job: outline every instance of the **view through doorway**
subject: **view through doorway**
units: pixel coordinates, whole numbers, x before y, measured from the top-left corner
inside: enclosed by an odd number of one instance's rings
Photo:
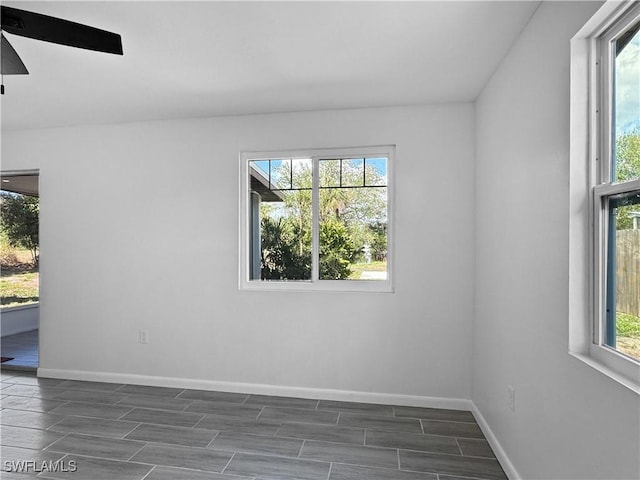
[[[2,171],[0,175],[0,180],[2,219],[0,233],[0,324],[2,369],[36,370],[39,363],[39,196],[39,171]]]

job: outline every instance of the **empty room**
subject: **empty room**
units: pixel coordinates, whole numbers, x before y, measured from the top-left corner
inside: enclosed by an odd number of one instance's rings
[[[223,1],[3,1],[1,126],[2,252],[1,477],[100,480],[640,480],[640,2],[552,1],[279,2]],[[37,241],[23,267],[6,264],[5,244],[18,249],[10,204],[37,209]],[[23,296],[13,291],[18,274],[27,274],[36,291]]]

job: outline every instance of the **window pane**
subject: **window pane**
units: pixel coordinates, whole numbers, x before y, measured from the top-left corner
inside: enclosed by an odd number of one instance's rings
[[[319,160],[319,183],[321,188],[326,187],[340,187],[341,169],[341,160]]]
[[[614,149],[612,175],[612,180],[620,182],[640,177],[640,22],[629,29],[614,42],[613,48],[615,57],[614,66],[614,97],[613,101],[614,113],[614,126],[613,137]]]
[[[373,187],[361,187],[365,172],[365,164],[369,159],[351,159],[342,161],[342,188],[335,187],[341,180],[330,177],[330,173],[334,175],[341,170],[335,166],[340,164],[339,160],[322,160],[321,165],[325,162],[325,180],[319,191],[320,208],[319,212],[320,228],[320,280],[387,280],[387,186]],[[383,160],[386,172],[386,159]],[[375,178],[380,184],[380,178]]]
[[[364,159],[346,159],[342,161],[342,186],[359,187],[364,185]]]
[[[366,158],[366,186],[387,186],[387,158]]]
[[[292,180],[291,175],[291,159],[285,159],[281,160],[270,160],[270,173],[271,189],[280,189],[287,190],[291,189]]]
[[[607,268],[607,301],[606,344],[629,356],[640,360],[640,190],[631,193],[613,197],[609,200],[610,214],[608,241]]]
[[[251,161],[249,170],[251,191],[250,196],[250,276],[250,280],[279,281],[311,280],[311,261],[312,245],[311,241],[312,203],[311,186],[312,164],[310,159],[290,159],[286,160],[270,160],[271,184],[262,177],[264,162]],[[291,190],[291,186],[300,190]]]

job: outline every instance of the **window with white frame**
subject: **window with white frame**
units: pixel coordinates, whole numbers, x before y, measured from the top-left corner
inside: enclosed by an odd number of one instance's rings
[[[636,366],[640,363],[640,8],[636,7],[620,14],[593,38],[592,51],[595,68],[592,97],[594,101],[593,150],[591,171],[593,228],[592,251],[594,268],[593,277],[593,344]]]
[[[392,291],[391,197],[392,189],[391,174],[394,146],[378,147],[304,150],[277,152],[245,152],[241,154],[241,221],[240,288],[249,289]]]

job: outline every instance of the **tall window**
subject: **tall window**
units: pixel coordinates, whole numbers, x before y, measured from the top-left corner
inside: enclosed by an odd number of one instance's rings
[[[322,289],[380,291],[391,291],[390,184],[390,172],[394,147],[368,147],[357,149],[321,150],[242,154],[241,208],[244,216],[241,226],[242,244],[240,282],[242,288],[275,289]]]
[[[598,116],[598,152],[593,171],[594,251],[595,260],[594,289],[594,342],[636,362],[640,362],[640,8],[634,8],[596,39],[597,72]]]

